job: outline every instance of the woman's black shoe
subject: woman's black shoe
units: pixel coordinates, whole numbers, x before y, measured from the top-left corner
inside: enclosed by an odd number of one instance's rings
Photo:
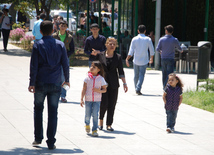
[[[103,126],[98,126],[99,130],[102,130],[103,128]]]
[[[113,131],[115,130],[111,127],[107,127],[107,130],[109,131]]]

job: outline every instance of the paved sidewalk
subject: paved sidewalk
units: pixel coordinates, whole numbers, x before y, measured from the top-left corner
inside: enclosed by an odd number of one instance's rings
[[[127,93],[123,92],[122,88],[120,88],[118,101],[115,113],[113,127],[116,131],[112,132],[107,132],[104,125],[104,131],[99,131],[99,137],[96,138],[86,135],[84,128],[84,109],[79,104],[83,80],[88,70],[88,67],[70,67],[70,73],[71,87],[67,95],[68,103],[60,103],[58,114],[58,130],[56,136],[57,140],[56,142],[57,150],[48,150],[45,142],[46,136],[44,131],[44,140],[40,147],[32,147],[31,143],[34,141],[33,132],[33,94],[28,93],[30,53],[9,44],[7,53],[3,52],[2,39],[0,39],[0,134],[0,155],[63,155],[67,154],[100,155],[180,155],[214,155],[214,114],[206,111],[182,104],[179,110],[176,126],[175,125],[176,132],[171,134],[166,134],[166,117],[162,99],[161,71],[147,71],[142,91],[143,95],[139,96],[135,95],[133,83],[133,69],[125,69],[126,77],[129,89]],[[185,86],[184,90],[191,89],[195,89],[196,85],[196,74],[177,74],[184,82]],[[44,114],[44,128],[46,131],[47,117],[47,110],[45,107]],[[210,77],[214,77],[214,74],[210,74]]]

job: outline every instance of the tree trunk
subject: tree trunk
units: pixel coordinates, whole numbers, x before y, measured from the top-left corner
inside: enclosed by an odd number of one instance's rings
[[[12,3],[12,4],[9,9],[9,13],[12,17],[12,20],[15,24],[16,20],[16,13],[17,11],[13,8],[15,7],[15,3]]]

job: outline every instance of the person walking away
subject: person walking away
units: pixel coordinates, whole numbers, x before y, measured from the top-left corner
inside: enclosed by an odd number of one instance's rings
[[[34,22],[34,24],[33,28],[32,33],[33,34],[35,38],[34,42],[38,41],[43,37],[40,31],[40,26],[41,22],[45,20],[46,16],[44,13],[41,13],[39,17],[40,17],[40,19]]]
[[[169,25],[165,26],[165,36],[161,37],[159,40],[158,44],[156,48],[156,51],[160,52],[161,57],[161,61],[162,75],[163,88],[165,87],[168,80],[168,76],[169,74],[174,72],[174,65],[175,49],[182,53],[183,52],[181,47],[180,47],[178,39],[172,36],[174,29],[172,25]]]
[[[148,63],[153,63],[154,51],[154,49],[151,38],[150,38],[145,35],[146,31],[146,27],[143,25],[139,25],[138,28],[138,35],[132,39],[128,55],[126,59],[126,64],[128,68],[129,66],[129,60],[132,56],[134,57],[133,61],[134,73],[134,83],[137,96],[138,95],[142,95],[141,90],[144,79],[145,74]],[[148,49],[150,53],[150,58],[149,56]]]
[[[2,9],[3,13],[0,19],[1,28],[3,37],[3,41],[4,51],[7,52],[8,52],[7,48],[8,42],[10,31],[12,28],[13,23],[12,18],[12,17],[8,15],[9,10],[7,9],[3,9],[3,11]]]
[[[168,82],[164,90],[163,99],[165,106],[166,113],[167,117],[167,127],[166,131],[169,133],[174,132],[175,129],[174,128],[176,121],[176,120],[178,109],[182,102],[183,97],[182,96],[182,90],[183,84],[179,77],[174,74],[175,73],[170,73],[168,77]]]
[[[93,118],[93,123],[92,132],[92,136],[98,136],[97,130],[98,126],[98,116],[100,105],[102,92],[103,93],[107,92],[106,91],[107,84],[104,78],[104,70],[101,63],[98,61],[93,61],[87,76],[84,80],[84,82],[81,97],[81,104],[79,104],[83,107],[84,103],[85,105],[85,124],[86,124],[85,128],[87,133],[91,132],[90,131],[90,123],[91,115]],[[85,96],[85,103],[83,99]]]
[[[91,62],[95,60],[96,60],[96,55],[101,52],[104,52],[106,49],[105,45],[106,39],[104,36],[99,34],[99,25],[95,23],[91,25],[90,29],[92,33],[92,35],[86,38],[85,44],[84,51],[88,56],[89,54],[89,67],[91,66]]]
[[[33,146],[41,144],[43,137],[43,117],[44,101],[47,96],[48,115],[47,132],[47,140],[46,142],[49,149],[56,149],[55,142],[56,142],[55,135],[57,130],[57,126],[58,104],[59,100],[61,91],[61,87],[66,83],[70,87],[69,80],[69,67],[67,55],[66,50],[64,43],[58,40],[54,39],[51,35],[53,32],[53,25],[51,21],[44,21],[40,23],[41,27],[41,32],[43,36],[42,39],[34,43],[31,57],[30,68],[30,81],[28,89],[31,93],[34,93],[34,135],[35,139],[33,143],[32,142]],[[62,85],[61,81],[62,73],[62,67],[65,78],[65,81]]]
[[[60,30],[53,34],[53,38],[57,39],[63,42],[64,42],[67,52],[67,56],[68,60],[67,60],[69,63],[69,58],[74,52],[75,47],[74,46],[74,42],[72,36],[65,30],[68,28],[68,24],[67,21],[63,20],[61,21],[59,26]],[[67,103],[66,95],[66,91],[65,88],[62,87],[61,96],[61,102],[63,103]],[[64,75],[62,72],[62,83],[64,82],[65,78],[64,79]]]
[[[126,83],[125,74],[123,69],[123,65],[121,55],[116,52],[115,50],[117,46],[117,41],[115,38],[111,37],[112,38],[107,38],[106,45],[107,50],[98,54],[96,59],[100,61],[102,64],[104,68],[104,70],[106,74],[105,79],[108,84],[107,91],[107,92],[102,94],[102,98],[100,107],[100,111],[99,120],[100,118],[99,125],[99,129],[102,130],[103,128],[103,121],[105,113],[107,112],[106,127],[107,131],[115,131],[112,127],[114,114],[115,108],[117,102],[119,83],[119,78],[122,80],[125,93],[129,90]]]

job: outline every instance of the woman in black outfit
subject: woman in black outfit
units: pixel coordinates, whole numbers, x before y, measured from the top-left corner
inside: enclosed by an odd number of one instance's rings
[[[117,54],[115,51],[117,44],[117,40],[114,38],[108,38],[105,45],[106,45],[107,50],[98,54],[97,55],[97,60],[99,60],[102,64],[104,68],[106,74],[105,79],[108,84],[107,91],[107,92],[102,94],[102,99],[100,107],[100,114],[99,118],[100,120],[99,125],[99,129],[102,130],[103,128],[103,120],[106,110],[107,112],[107,120],[106,124],[107,126],[107,130],[111,131],[115,131],[114,130],[111,126],[113,122],[113,117],[118,95],[119,82],[119,78],[121,79],[123,83],[124,91],[127,93],[128,89],[125,78],[121,56],[122,55]]]

